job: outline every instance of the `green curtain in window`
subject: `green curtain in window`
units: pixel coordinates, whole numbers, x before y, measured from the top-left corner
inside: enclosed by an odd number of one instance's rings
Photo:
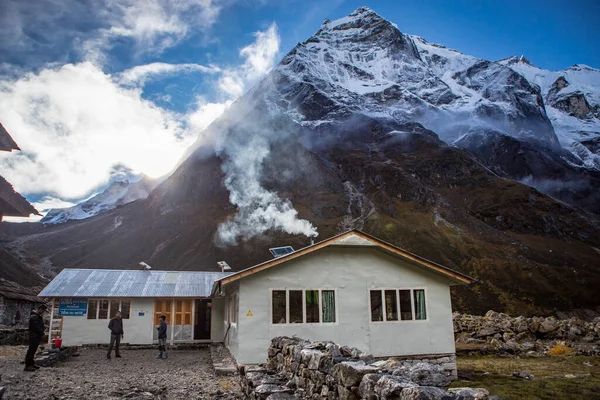
[[[306,315],[306,323],[319,323],[319,290],[306,290],[305,293]]]
[[[322,322],[326,323],[330,323],[335,322],[335,292],[332,290],[322,290],[322,301],[323,315]]]
[[[418,290],[414,290],[415,313],[415,319],[418,320],[425,320],[426,318],[426,314],[425,297],[424,290],[420,289]]]

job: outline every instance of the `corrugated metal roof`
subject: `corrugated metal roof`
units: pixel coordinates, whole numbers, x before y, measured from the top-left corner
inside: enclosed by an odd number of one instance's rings
[[[166,271],[83,269],[64,269],[40,292],[39,297],[209,297],[215,281],[232,274],[232,272]]]

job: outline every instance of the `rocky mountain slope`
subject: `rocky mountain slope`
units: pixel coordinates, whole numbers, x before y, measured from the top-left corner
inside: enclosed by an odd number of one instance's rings
[[[146,198],[89,218],[51,226],[39,224],[3,224],[0,228],[5,250],[20,255],[22,262],[54,273],[65,267],[134,268],[143,260],[158,269],[215,270],[217,261],[224,260],[237,270],[269,258],[268,248],[277,245],[305,246],[316,233],[322,239],[351,228],[358,228],[425,257],[476,277],[480,283],[455,290],[454,303],[458,310],[483,313],[490,308],[523,314],[598,305],[596,289],[600,284],[600,230],[597,195],[598,170],[561,141],[562,134],[549,117],[542,88],[508,65],[479,60],[407,35],[368,8],[360,8],[348,17],[324,23],[316,34],[287,54],[276,68],[201,134],[215,145],[199,142],[196,151]]]

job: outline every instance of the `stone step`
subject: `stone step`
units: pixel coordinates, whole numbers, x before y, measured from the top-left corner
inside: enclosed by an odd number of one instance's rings
[[[214,344],[210,346],[210,351],[212,364],[216,375],[221,376],[234,376],[237,372],[237,366],[228,350],[221,344]]]

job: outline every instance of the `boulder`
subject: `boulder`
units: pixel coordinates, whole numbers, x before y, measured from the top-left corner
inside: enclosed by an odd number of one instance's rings
[[[445,387],[450,385],[451,381],[440,366],[427,363],[419,363],[410,368],[409,376],[412,381],[422,386],[426,386]]]
[[[503,345],[502,349],[510,353],[516,353],[521,352],[522,348],[520,344],[514,340],[509,340]]]
[[[352,348],[351,348],[348,346],[342,346],[340,349],[342,356],[347,357],[351,357],[352,355]]]
[[[523,342],[521,345],[522,349],[526,351],[534,350],[535,348],[535,344],[531,342]]]
[[[543,333],[548,333],[553,332],[559,328],[559,325],[556,319],[552,317],[543,320],[540,324],[538,330],[538,332]]]
[[[343,386],[338,386],[337,391],[338,396],[336,398],[340,400],[358,400],[358,399],[351,390]]]
[[[494,326],[488,326],[490,327],[485,327],[478,331],[475,335],[475,336],[480,338],[483,337],[492,336],[496,334],[500,333],[500,329],[498,327]]]
[[[327,345],[326,350],[329,355],[334,358],[343,356],[340,350],[340,346],[336,344],[332,343],[331,343]]]
[[[377,382],[375,386],[375,391],[380,397],[384,399],[389,398],[397,398],[405,388],[410,388],[419,386],[404,376],[397,376],[383,375]]]
[[[418,386],[404,389],[401,393],[399,399],[404,400],[456,400],[456,396],[452,393],[446,391],[437,387]]]
[[[343,387],[349,388],[353,386],[358,386],[363,378],[364,375],[378,372],[377,368],[367,365],[362,361],[353,362],[351,361],[345,361],[334,366],[333,371],[333,375]]]
[[[533,319],[530,323],[528,327],[529,331],[532,333],[533,333],[537,332],[540,325],[540,321],[536,319]]]
[[[373,362],[374,358],[372,354],[368,353],[361,353],[358,358],[368,364],[370,364]]]
[[[297,398],[294,394],[286,393],[273,393],[266,398],[266,400],[296,400]]]
[[[460,388],[452,388],[447,391],[456,395],[456,400],[487,400],[489,396],[489,392],[483,388],[475,388],[464,387]]]
[[[522,371],[524,372],[514,372],[513,371],[512,376],[523,379],[528,380],[535,378],[533,377],[535,376],[526,371]]]
[[[268,384],[264,384],[259,386],[254,389],[254,392],[260,396],[261,398],[265,398],[272,394],[279,393],[289,393],[290,395],[294,391],[288,387],[281,385]]]
[[[307,366],[311,363],[310,362],[313,357],[314,356],[319,357],[322,353],[318,350],[308,349],[304,349],[300,351],[301,358],[301,362]]]
[[[381,374],[367,374],[363,376],[363,377],[359,386],[359,394],[361,399],[372,400],[377,400],[378,398],[376,392],[376,383],[384,376]]]

